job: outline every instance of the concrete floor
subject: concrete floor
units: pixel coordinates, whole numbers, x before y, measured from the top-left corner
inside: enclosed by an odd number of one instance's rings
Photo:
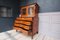
[[[31,37],[32,36],[28,36],[21,34],[23,33],[16,32],[15,30],[12,30],[8,31],[0,33],[0,40],[32,40]],[[38,40],[38,34],[35,35],[33,40]]]
[[[11,30],[9,31],[8,31],[0,33],[0,40],[58,40],[60,40],[52,37],[51,37],[44,35],[40,34],[36,34],[33,39],[30,37],[32,36],[27,36],[22,34],[22,33],[14,31],[16,30]]]

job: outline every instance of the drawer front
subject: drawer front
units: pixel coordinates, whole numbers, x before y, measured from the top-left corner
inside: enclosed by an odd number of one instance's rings
[[[32,35],[32,32],[27,31],[21,28],[15,27],[14,28],[14,29],[21,32],[26,35]]]
[[[29,35],[33,32],[31,32],[21,29],[21,32],[26,35]]]
[[[27,25],[31,25],[31,22],[23,21],[17,21],[16,19],[15,23],[19,24],[19,23]]]
[[[15,19],[15,23],[20,23],[20,21],[16,20]]]
[[[27,35],[29,34],[29,31],[27,31],[21,28],[15,27],[13,28],[17,30],[18,30],[24,34]]]
[[[31,28],[31,26],[27,26],[22,24],[14,24],[14,26],[20,27],[26,29],[26,30],[30,30]]]
[[[14,26],[20,26],[20,24],[16,24],[15,22]]]
[[[30,30],[31,28],[31,26],[27,26],[23,25],[24,26],[19,26],[27,30]]]
[[[20,30],[20,28],[16,27],[12,27],[16,30]]]
[[[32,18],[28,18],[24,17],[26,18],[17,18],[17,20],[25,20],[32,21]]]
[[[26,35],[28,35],[29,32],[25,30],[22,29],[21,32]]]
[[[24,29],[29,30],[32,28],[28,26],[23,26]]]
[[[21,24],[30,25],[31,25],[31,22],[21,21],[20,22]]]
[[[21,32],[26,35],[32,35],[32,32],[27,31],[22,29]]]
[[[31,26],[26,26],[22,24],[18,25],[18,27],[20,27],[24,29],[29,30],[31,29]]]

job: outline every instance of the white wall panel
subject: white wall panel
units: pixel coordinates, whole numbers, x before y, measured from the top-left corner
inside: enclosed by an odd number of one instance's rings
[[[43,34],[44,35],[49,36],[46,38],[50,37],[55,38],[60,40],[60,12],[51,12],[49,13],[39,13],[39,33]]]

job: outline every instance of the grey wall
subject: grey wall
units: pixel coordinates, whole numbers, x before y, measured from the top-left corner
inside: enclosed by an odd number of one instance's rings
[[[17,15],[18,13],[17,14],[18,10],[17,12],[18,8],[17,2],[19,1],[16,0],[0,0],[0,6],[2,6],[11,7],[13,10],[12,14],[13,12],[13,17],[8,18],[4,17],[0,17],[0,32],[5,31],[11,30],[13,27],[13,22],[15,21],[13,21]]]
[[[25,4],[23,3],[27,2],[30,4],[37,2],[40,7],[40,12],[51,12],[60,11],[60,0],[25,0],[25,2],[24,1],[20,3],[22,7],[22,5],[27,5],[27,3]]]
[[[28,3],[27,2],[26,0],[20,0],[19,6],[24,6]]]
[[[40,7],[40,11],[43,12],[51,12],[60,11],[60,0],[38,0],[37,3],[38,3]]]

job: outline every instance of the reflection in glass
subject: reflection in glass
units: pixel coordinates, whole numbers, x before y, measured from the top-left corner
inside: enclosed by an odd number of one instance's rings
[[[33,15],[34,7],[30,7],[29,9],[28,7],[28,13],[31,17]]]
[[[22,9],[22,14],[25,15],[26,15],[26,8]]]

